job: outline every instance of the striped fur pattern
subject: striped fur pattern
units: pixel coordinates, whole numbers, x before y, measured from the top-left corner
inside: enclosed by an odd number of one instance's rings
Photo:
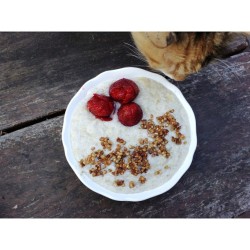
[[[190,74],[197,72],[210,58],[216,56],[220,48],[227,37],[227,32],[132,32],[132,35],[134,42],[140,53],[147,62],[150,67],[155,70],[160,71],[171,78],[177,81],[182,81]]]

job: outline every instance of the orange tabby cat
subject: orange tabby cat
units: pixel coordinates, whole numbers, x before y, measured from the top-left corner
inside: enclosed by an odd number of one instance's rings
[[[224,32],[132,32],[133,39],[138,49],[145,58],[151,68],[160,71],[171,78],[178,81],[184,80],[189,74],[197,72],[204,64],[208,58],[216,56],[217,53],[227,37],[228,33]]]

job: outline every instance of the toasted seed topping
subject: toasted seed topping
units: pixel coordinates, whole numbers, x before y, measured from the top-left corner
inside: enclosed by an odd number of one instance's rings
[[[130,180],[129,185],[130,188],[134,188],[135,186],[135,184],[132,180],[131,182]]]
[[[139,179],[138,179],[141,184],[144,184],[146,182],[146,178],[142,176],[140,176]]]
[[[101,142],[102,147],[103,145],[103,149],[106,149],[111,150],[112,146],[112,144],[108,137],[102,137],[99,139]]]
[[[155,175],[159,175],[163,172],[160,170],[158,170],[154,172]]]
[[[116,186],[125,186],[124,180],[116,180],[115,183]]]
[[[118,137],[116,141],[120,143],[125,145],[126,143],[126,141],[121,138]]]
[[[112,148],[113,144],[108,137],[100,137],[100,143],[103,149],[104,150],[97,149],[94,147],[91,148],[91,153],[85,158],[80,160],[79,163],[81,167],[85,167],[87,165],[91,165],[89,172],[93,177],[100,176],[110,173],[115,176],[123,175],[128,170],[132,175],[136,176],[140,175],[138,181],[142,184],[146,182],[146,178],[140,174],[146,174],[151,167],[151,166],[148,160],[148,156],[156,157],[160,155],[168,159],[171,155],[165,146],[169,143],[166,137],[169,133],[169,129],[175,132],[175,137],[171,136],[171,141],[178,145],[188,143],[185,141],[185,136],[180,131],[181,127],[173,115],[174,110],[170,110],[163,115],[155,118],[159,124],[156,124],[153,120],[154,116],[152,114],[148,120],[144,119],[140,121],[140,128],[147,130],[148,138],[140,138],[137,145],[133,145],[125,146],[126,142],[123,138],[118,137],[116,140],[117,144]],[[124,180],[116,180],[115,183],[118,186],[125,186]],[[162,174],[162,170],[156,170],[153,174],[158,175]],[[129,187],[132,188],[136,185],[134,182],[130,180]],[[113,164],[115,168],[106,168],[112,164]],[[170,169],[167,165],[163,169]]]

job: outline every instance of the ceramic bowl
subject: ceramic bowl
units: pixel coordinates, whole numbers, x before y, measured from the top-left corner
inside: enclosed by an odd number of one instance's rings
[[[131,67],[122,68],[114,70],[106,71],[87,81],[80,89],[71,100],[68,105],[65,113],[62,134],[62,140],[67,161],[77,176],[83,184],[93,191],[114,200],[121,201],[141,201],[161,194],[172,188],[180,179],[188,169],[190,167],[197,144],[196,125],[195,117],[192,109],[182,94],[180,90],[161,75],[137,68]],[[75,159],[72,150],[70,136],[70,130],[72,115],[77,105],[85,98],[86,94],[91,87],[101,82],[110,80],[115,81],[122,78],[133,78],[136,77],[143,77],[150,78],[162,84],[178,98],[183,107],[187,111],[190,127],[190,143],[189,150],[183,163],[166,183],[156,188],[138,193],[132,193],[128,194],[113,192],[104,188],[92,180],[86,174],[80,174],[80,170],[79,163]]]

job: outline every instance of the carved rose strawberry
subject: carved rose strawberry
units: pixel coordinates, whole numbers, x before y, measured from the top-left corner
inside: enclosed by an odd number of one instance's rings
[[[110,87],[109,91],[109,95],[116,101],[121,103],[122,104],[128,103],[135,99],[139,92],[139,89],[135,82],[134,82],[131,80],[124,78],[121,79],[113,83]]]
[[[129,102],[131,103],[124,104],[119,108],[117,113],[119,121],[124,125],[127,126],[133,126],[139,123],[141,120],[143,116],[143,113],[141,107],[137,104],[133,102]]]
[[[109,116],[114,112],[115,107],[114,102],[110,97],[103,95],[98,94],[94,94],[92,98],[87,102],[87,107],[88,109],[95,117],[104,121],[109,121],[113,119]]]

